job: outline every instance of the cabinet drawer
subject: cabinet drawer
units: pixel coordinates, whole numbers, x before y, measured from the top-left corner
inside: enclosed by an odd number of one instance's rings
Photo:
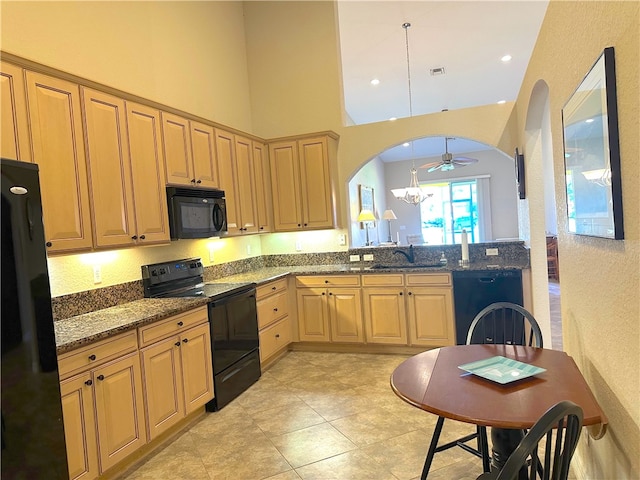
[[[362,282],[363,286],[404,286],[404,280],[402,274],[371,274],[369,275],[362,275]]]
[[[286,291],[282,292],[264,299],[257,302],[258,328],[261,329],[267,326],[282,317],[288,314],[288,296]]]
[[[208,316],[207,307],[204,306],[199,308],[180,314],[138,329],[140,342],[141,347],[175,334],[180,333],[191,327],[208,321]]]
[[[436,273],[432,274],[406,274],[406,285],[410,286],[425,285],[451,285],[451,274],[447,273]]]
[[[287,278],[283,278],[257,287],[256,290],[256,297],[258,301],[270,295],[278,293],[287,289]]]
[[[291,323],[289,317],[286,317],[265,329],[259,334],[260,348],[260,357],[262,363],[279,350],[291,342]]]
[[[64,354],[58,358],[58,365],[60,378],[63,379],[121,356],[134,351],[138,349],[136,330],[131,331],[108,339],[106,339]]]
[[[296,285],[299,287],[316,287],[339,286],[360,286],[360,275],[323,275],[321,276],[300,276],[296,277]]]

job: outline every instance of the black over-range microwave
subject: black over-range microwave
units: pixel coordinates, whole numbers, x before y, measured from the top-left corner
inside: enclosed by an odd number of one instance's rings
[[[225,235],[227,231],[226,207],[223,190],[170,187],[166,187],[167,194],[170,235],[172,240],[185,239],[206,238]]]

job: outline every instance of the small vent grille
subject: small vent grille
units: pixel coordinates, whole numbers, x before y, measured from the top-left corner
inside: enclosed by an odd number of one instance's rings
[[[445,68],[443,67],[437,67],[435,68],[430,69],[430,72],[431,76],[445,75]]]

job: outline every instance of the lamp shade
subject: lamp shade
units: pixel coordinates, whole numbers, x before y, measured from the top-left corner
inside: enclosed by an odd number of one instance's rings
[[[359,214],[357,220],[358,222],[362,222],[375,221],[376,217],[375,216],[371,210],[363,209]]]
[[[397,219],[397,218],[393,210],[389,209],[387,210],[385,210],[383,214],[382,219],[387,220],[392,220]]]

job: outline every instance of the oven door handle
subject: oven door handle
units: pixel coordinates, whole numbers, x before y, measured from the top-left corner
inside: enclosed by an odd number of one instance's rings
[[[222,294],[224,297],[212,301],[208,304],[212,307],[217,307],[228,303],[244,297],[247,298],[255,298],[255,288],[250,289],[239,292],[233,294],[227,295]]]

